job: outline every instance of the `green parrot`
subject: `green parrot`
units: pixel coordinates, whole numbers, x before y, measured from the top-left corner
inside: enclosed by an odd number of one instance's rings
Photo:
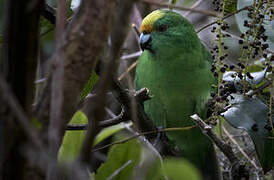
[[[210,140],[203,134],[199,128],[194,126],[194,122],[191,120],[190,116],[196,113],[205,119],[207,115],[207,109],[206,105],[210,95],[211,85],[217,83],[210,70],[211,68],[212,58],[210,54],[200,41],[191,23],[179,14],[175,12],[167,10],[155,10],[144,18],[140,28],[140,45],[143,52],[139,59],[136,70],[135,83],[137,90],[144,87],[148,88],[151,96],[151,100],[145,101],[144,106],[145,111],[156,127],[169,128],[176,127],[194,127],[188,130],[166,132],[170,144],[178,149],[180,154],[194,164],[203,173],[203,179],[213,180],[220,179],[218,164],[214,148]]]

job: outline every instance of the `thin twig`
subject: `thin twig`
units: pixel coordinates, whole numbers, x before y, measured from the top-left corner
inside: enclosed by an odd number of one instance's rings
[[[247,6],[245,7],[240,9],[233,13],[227,15],[222,18],[225,19],[226,19],[244,10],[246,10],[251,6]],[[217,23],[218,21],[218,20],[213,22],[209,24],[207,24],[207,25],[203,27],[198,30],[197,29],[197,33],[199,33],[203,30]]]
[[[129,119],[129,117],[128,119],[124,108],[123,107],[121,112],[118,116],[112,117],[114,118],[109,119],[99,122],[98,126],[101,128],[112,126],[122,122],[130,120]],[[80,130],[87,130],[88,128],[88,124],[68,124],[66,128],[66,130],[73,130],[71,131]]]
[[[121,113],[117,116],[108,120],[106,120],[99,122],[99,126],[102,128],[114,125],[128,120],[125,110],[125,108],[122,108],[122,109]]]
[[[124,80],[124,76],[125,78],[127,74],[128,75],[130,71],[134,69],[136,66],[138,62],[137,60],[129,66],[126,70],[126,71],[121,74],[118,79],[120,82],[123,78]]]
[[[66,130],[72,131],[83,130],[87,130],[88,126],[88,124],[68,124],[66,128]]]
[[[175,9],[186,11],[190,11],[194,13],[200,13],[208,16],[219,17],[221,16],[217,13],[209,11],[197,9],[195,8],[191,8],[180,6],[178,6],[170,4],[158,2],[147,0],[139,0],[139,1],[153,5],[155,5],[161,7]]]
[[[64,33],[66,18],[65,20],[66,12],[66,0],[58,0],[57,3],[56,29],[56,47],[57,55],[52,65],[52,73],[51,90],[50,113],[50,120],[48,133],[49,147],[49,151],[50,155],[53,159],[53,161],[49,162],[48,166],[47,175],[47,180],[51,180],[56,179],[56,172],[55,174],[57,163],[57,158],[58,150],[62,140],[62,130],[66,124],[64,120],[63,114],[64,92],[64,50],[61,46],[61,41]]]
[[[130,101],[130,105],[131,109],[130,110],[131,120],[132,120],[134,124],[138,124],[137,111],[137,105],[136,98],[133,96],[131,96]],[[126,73],[125,76],[126,78],[127,86],[131,92],[134,91],[135,88],[134,87],[133,81],[131,75],[128,73]],[[125,63],[122,64],[125,66]]]
[[[129,59],[138,58],[142,53],[142,51],[140,51],[126,55],[124,55],[120,58],[123,60],[127,60]]]
[[[130,109],[131,108],[130,104],[131,96],[128,92],[123,89],[121,83],[116,80],[113,79],[113,83],[112,87],[114,91],[113,92],[114,96],[117,98],[120,103],[126,106],[126,108]],[[154,124],[152,122],[144,111],[142,103],[138,102],[137,103],[137,113],[138,119],[142,120],[137,122],[139,123],[135,125],[138,127],[138,128],[143,130],[146,131],[154,130],[155,128]]]
[[[88,164],[92,161],[92,153],[89,152],[91,148],[94,140],[96,136],[100,129],[99,126],[99,122],[103,120],[105,113],[106,95],[108,90],[111,86],[112,82],[112,79],[115,75],[116,70],[118,66],[117,60],[119,59],[121,53],[121,49],[125,39],[128,32],[127,28],[121,28],[122,24],[127,24],[129,21],[130,13],[133,6],[133,1],[125,1],[119,8],[116,8],[116,12],[113,23],[111,40],[112,44],[111,50],[109,54],[108,61],[102,72],[101,76],[99,80],[97,88],[96,95],[93,100],[89,99],[84,107],[87,112],[86,114],[88,118],[89,122],[88,129],[81,149],[79,158],[80,162]]]
[[[239,163],[239,162],[238,158],[237,158],[232,150],[231,146],[224,142],[223,140],[219,139],[215,133],[213,133],[212,128],[212,127],[208,125],[196,114],[195,114],[190,117],[194,120],[194,121],[200,128],[204,134],[208,136],[227,157],[232,165],[233,164]]]
[[[109,147],[117,144],[122,144],[127,142],[138,137],[151,134],[156,134],[160,132],[164,132],[177,131],[183,131],[192,129],[198,126],[192,125],[194,126],[180,127],[172,128],[168,128],[152,130],[153,131],[142,132],[138,134],[134,135],[124,139],[111,143],[98,148],[92,150],[92,152],[95,152]]]
[[[126,108],[123,106],[122,105],[122,110],[120,114],[119,115],[114,117],[110,119],[99,122],[98,126],[102,128],[111,126],[117,124],[121,122],[128,121],[129,119],[128,115],[129,113],[130,112],[126,112]],[[135,92],[134,97],[135,97],[137,101],[142,103],[147,100],[150,99],[149,92],[147,88],[143,88]],[[88,124],[68,124],[66,130],[85,130],[88,128]]]
[[[132,24],[132,27],[137,36],[139,37],[141,33],[139,31],[136,25],[134,24]]]
[[[241,172],[243,172],[243,174],[247,172],[243,166],[241,166],[240,161],[234,153],[231,146],[230,145],[226,143],[221,139],[212,131],[212,127],[208,125],[196,114],[195,114],[190,117],[193,119],[193,120],[201,130],[203,134],[207,135],[213,142],[224,154],[227,157],[231,164],[232,168],[231,173],[233,178],[236,176],[241,178]]]
[[[233,38],[239,40],[244,40],[244,39],[236,35],[226,31],[223,32],[229,35]],[[270,53],[274,55],[274,51],[273,51],[269,48],[268,48],[265,50],[269,53]]]
[[[119,168],[112,173],[106,180],[110,180],[114,179],[117,175],[129,165],[132,163],[132,160],[129,160]]]
[[[46,82],[47,78],[40,78],[42,79],[35,80],[34,84],[35,83],[36,84],[40,84]]]
[[[201,4],[202,0],[199,0],[195,2],[190,8],[194,9],[195,8],[196,8]],[[192,11],[189,11],[185,13],[184,12],[183,16],[186,17],[192,13]]]
[[[268,80],[269,81],[267,81],[263,84],[257,88],[253,90],[248,92],[246,95],[251,96],[252,96],[260,92],[264,89],[272,85],[273,82]]]
[[[241,153],[253,166],[256,170],[261,171],[261,168],[260,168],[256,165],[254,161],[252,161],[249,157],[240,146],[237,142],[230,134],[226,129],[227,128],[222,127],[224,132],[231,141],[233,143],[234,143]]]

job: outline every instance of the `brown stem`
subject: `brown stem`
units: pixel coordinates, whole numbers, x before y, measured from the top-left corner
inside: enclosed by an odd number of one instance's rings
[[[4,20],[2,36],[3,34],[3,41],[1,49],[1,61],[0,65],[1,73],[1,90],[0,124],[0,149],[1,153],[0,164],[0,169],[1,179],[29,179],[31,173],[35,178],[38,174],[37,172],[31,163],[34,159],[33,157],[29,159],[25,155],[30,152],[30,148],[21,148],[26,147],[27,143],[31,144],[35,147],[39,146],[39,139],[38,135],[34,133],[34,129],[30,128],[32,112],[32,105],[34,97],[34,84],[38,54],[38,46],[40,11],[44,2],[40,0],[11,1],[6,0],[0,4],[4,6]],[[28,169],[28,171],[23,170]],[[37,177],[36,179],[41,179]]]
[[[109,24],[114,5],[113,1],[105,0],[98,0],[94,1],[86,0],[82,0],[79,10],[67,27],[67,29],[63,34],[63,39],[58,43],[60,43],[59,47],[51,59],[53,63],[59,58],[61,53],[64,60],[64,82],[63,91],[65,103],[63,105],[63,118],[64,122],[61,127],[60,134],[63,135],[66,128],[66,124],[71,118],[77,108],[77,104],[80,99],[80,94],[84,86],[95,66],[99,55],[100,55],[107,41],[108,33],[110,29],[110,24]],[[47,123],[49,118],[51,82],[53,77],[52,69],[50,69],[47,82],[35,107],[35,111],[39,120],[44,124],[43,128],[47,129]],[[94,17],[91,22],[90,17]]]
[[[240,164],[240,161],[236,156],[233,151],[231,146],[230,145],[226,143],[221,139],[212,131],[212,127],[208,125],[196,114],[195,114],[191,116],[191,117],[196,124],[206,136],[208,136],[211,141],[221,150],[228,159],[230,162],[232,167],[231,174],[233,178],[238,177],[235,179],[241,179],[239,178],[243,177],[241,172],[245,172],[243,174],[245,175],[246,171],[249,174],[247,170]]]
[[[57,165],[57,157],[59,146],[62,141],[62,128],[66,123],[63,118],[63,113],[64,93],[63,95],[64,89],[64,50],[61,46],[61,41],[64,33],[66,18],[65,20],[66,12],[66,0],[58,0],[57,3],[56,29],[56,42],[57,54],[52,65],[52,73],[51,90],[50,113],[50,120],[48,132],[49,153],[53,160],[49,162],[47,174],[47,180],[53,180],[57,178],[55,170]]]
[[[248,10],[246,9],[250,8],[250,6],[246,6],[246,7],[240,9],[233,13],[231,13],[223,17],[223,19],[226,19],[244,10]],[[217,21],[215,21],[211,23],[206,25],[206,26],[203,27],[198,30],[197,29],[197,33],[198,33],[207,28],[219,22]]]
[[[200,13],[208,16],[219,17],[219,14],[211,11],[202,10],[195,8],[191,8],[180,6],[178,6],[170,4],[164,3],[148,0],[139,0],[139,1],[153,5],[155,5],[159,7],[169,8],[181,10],[186,11],[190,11],[194,13]]]
[[[123,106],[122,105],[122,110],[120,114],[110,119],[104,120],[99,122],[98,126],[101,128],[108,127],[117,124],[121,122],[127,121],[129,120],[129,116],[130,112],[126,111],[127,109]],[[134,96],[139,103],[142,103],[150,98],[148,93],[148,89],[144,88],[142,89],[141,89],[134,94]],[[87,130],[88,126],[87,124],[68,124],[66,130]]]
[[[92,154],[90,153],[90,149],[96,136],[100,129],[99,126],[99,122],[103,120],[105,111],[104,109],[106,101],[106,95],[107,91],[111,86],[112,79],[115,75],[118,64],[117,60],[120,56],[122,46],[128,32],[128,28],[122,28],[125,24],[129,24],[129,18],[133,4],[133,1],[122,1],[121,6],[117,7],[116,12],[112,26],[111,37],[112,46],[111,48],[109,57],[107,57],[108,62],[103,70],[97,87],[95,91],[96,95],[92,100],[88,99],[83,109],[88,118],[89,121],[87,133],[84,140],[83,145],[80,152],[79,161],[83,163],[83,164],[87,164],[91,162],[92,158]],[[109,1],[106,3],[110,3]]]

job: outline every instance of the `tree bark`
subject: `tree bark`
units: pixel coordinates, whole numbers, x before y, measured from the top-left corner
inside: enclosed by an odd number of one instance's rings
[[[39,24],[40,10],[43,4],[43,0],[36,0],[14,1],[6,0],[5,15],[5,22],[3,32],[3,42],[2,53],[1,70],[20,104],[29,116],[31,112],[34,94],[34,82],[38,52]],[[11,112],[10,108],[6,106],[5,102],[0,98],[1,107],[0,110],[0,134],[1,138],[0,145],[1,149],[0,170],[1,178],[4,179],[14,180],[21,179],[29,179],[30,174],[38,180],[40,176],[38,172],[26,170],[31,167],[30,163],[26,157],[23,150],[26,146],[27,142],[26,137],[16,121],[14,116]],[[34,172],[37,176],[33,176]]]

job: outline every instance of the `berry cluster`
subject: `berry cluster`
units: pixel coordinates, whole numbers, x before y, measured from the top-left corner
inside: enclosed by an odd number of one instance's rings
[[[248,8],[248,14],[249,20],[245,20],[243,26],[247,28],[246,32],[241,35],[242,40],[239,40],[239,43],[242,47],[244,51],[243,57],[247,58],[248,60],[257,58],[263,56],[263,57],[267,57],[267,52],[265,51],[269,48],[269,44],[266,41],[268,40],[268,36],[265,35],[265,31],[266,31],[263,25],[266,20],[265,16],[271,14],[271,9],[269,8],[268,7],[267,3],[263,3],[263,1],[254,1],[254,6],[256,7]]]
[[[232,36],[224,31],[229,30],[229,25],[225,20],[221,18],[217,23],[218,26],[212,26],[211,32],[215,34],[216,40],[216,45],[211,51],[212,57],[214,60],[211,70],[214,75],[218,80],[217,92],[212,92],[211,95],[212,99],[209,105],[212,112],[212,116],[220,114],[228,104],[228,98],[233,99],[232,93],[236,93],[237,92],[245,95],[248,90],[254,89],[254,85],[250,84],[245,80],[249,79],[252,80],[254,78],[250,72],[248,71],[248,67],[254,63],[254,60],[258,60],[260,58],[265,58],[264,65],[262,68],[269,67],[268,70],[272,71],[271,61],[274,61],[274,55],[269,55],[267,51],[270,45],[267,43],[268,37],[265,33],[266,31],[264,25],[268,18],[273,16],[273,9],[270,8],[269,3],[271,1],[261,0],[254,1],[253,8],[248,8],[248,16],[250,19],[244,21],[244,26],[247,30],[239,36],[239,45],[242,49],[242,54],[240,58],[238,63],[233,64],[227,61],[228,54],[227,51],[228,47],[224,43],[225,38],[231,37]],[[222,75],[227,71],[235,71],[235,73],[231,74],[231,77],[235,79],[240,79],[240,81],[236,83],[226,82],[222,80]],[[225,1],[217,0],[213,0],[213,4],[216,6],[215,11],[220,12],[224,14],[224,5]],[[213,120],[211,124],[216,124]],[[244,88],[235,88],[239,86]],[[256,130],[256,127],[252,128]]]
[[[213,0],[212,3],[215,7],[214,6],[214,10],[218,12],[222,12],[223,10],[223,2],[219,0]]]

